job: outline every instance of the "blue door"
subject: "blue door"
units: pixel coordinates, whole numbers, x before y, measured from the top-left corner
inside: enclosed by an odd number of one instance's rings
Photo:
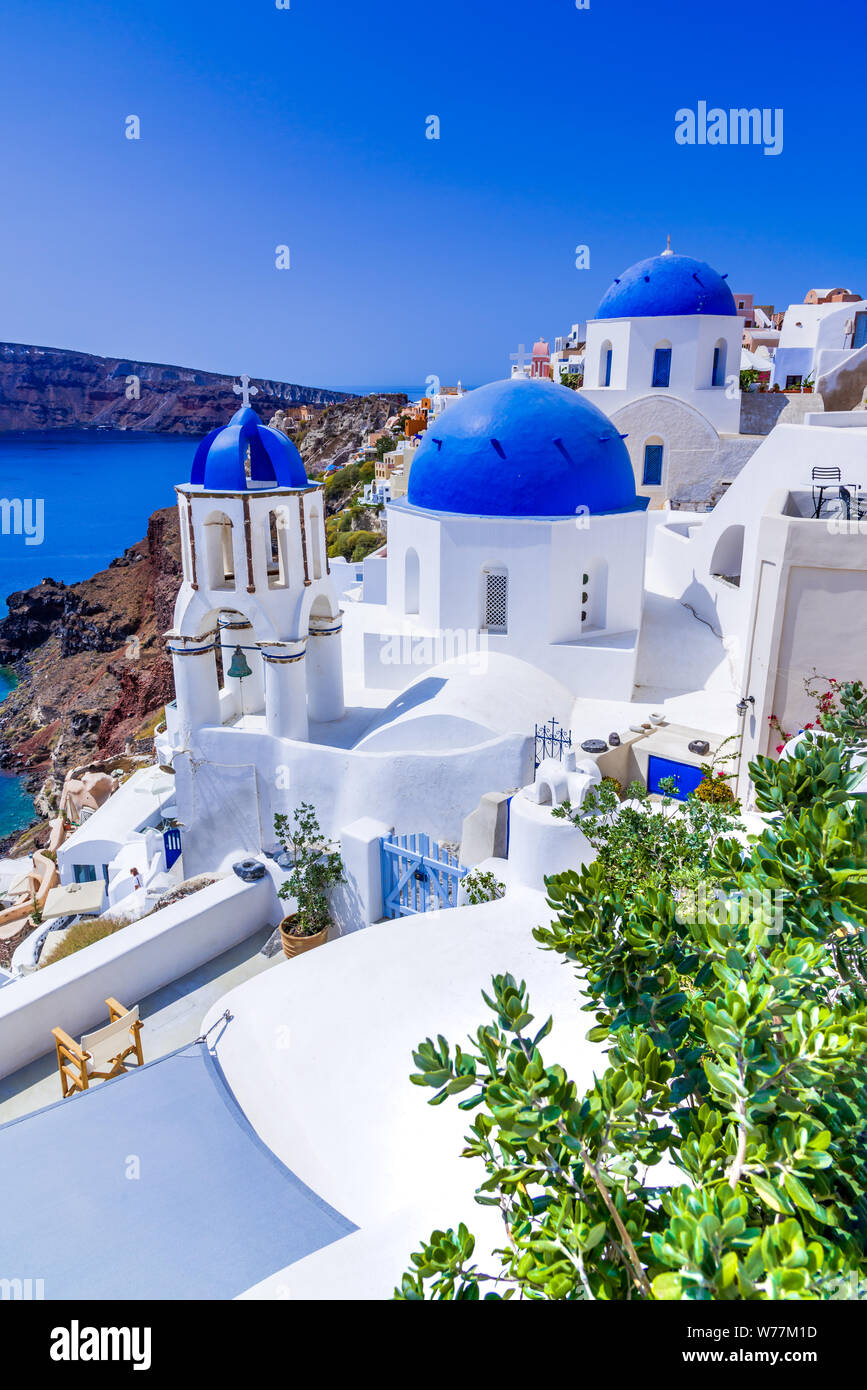
[[[855,322],[853,340],[853,348],[858,348],[864,345],[867,340],[867,313],[860,312],[855,314]]]
[[[668,794],[660,785],[660,780],[673,778],[677,788],[673,794],[675,799],[686,800],[689,795],[705,779],[700,767],[651,755],[649,759],[647,784],[649,793]]]
[[[163,833],[166,868],[167,872],[182,854],[181,834],[180,829],[176,827],[170,827]]]

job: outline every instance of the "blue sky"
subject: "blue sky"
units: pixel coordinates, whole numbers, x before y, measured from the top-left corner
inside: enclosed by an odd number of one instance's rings
[[[665,245],[710,261],[736,288],[783,307],[815,285],[846,284],[867,295],[867,198],[861,173],[862,92],[846,56],[860,52],[867,28],[863,7],[795,0],[783,9],[599,0],[580,12],[570,0],[441,0],[433,5],[384,0],[295,0],[281,11],[272,0],[43,0],[6,2],[3,15],[4,74],[0,94],[4,196],[0,224],[1,338],[323,385],[417,383],[431,373],[473,385],[506,374],[509,352],[541,332],[550,338],[591,315],[615,273]],[[783,107],[785,140],[778,158],[753,147],[680,147],[674,141],[675,111],[704,101],[717,106]],[[141,140],[126,140],[123,123],[132,113],[141,119]],[[275,246],[290,245],[291,270],[275,269]],[[576,245],[590,246],[590,270],[575,270]],[[426,116],[440,117],[441,139],[425,139]]]

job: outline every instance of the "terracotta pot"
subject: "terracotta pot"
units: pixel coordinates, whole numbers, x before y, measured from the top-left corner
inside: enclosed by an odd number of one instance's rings
[[[293,934],[292,929],[297,923],[298,919],[297,915],[292,915],[283,919],[280,925],[281,941],[284,954],[289,960],[322,944],[327,940],[328,932],[328,927],[313,935],[305,936]]]

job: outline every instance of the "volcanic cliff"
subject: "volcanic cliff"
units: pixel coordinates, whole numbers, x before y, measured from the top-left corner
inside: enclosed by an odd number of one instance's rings
[[[227,405],[233,401],[232,377],[170,365],[138,362],[131,359],[105,358],[68,350],[0,342],[0,431],[106,428],[201,435],[227,422]],[[281,407],[304,404],[317,407],[349,399],[345,393],[272,381],[257,380],[256,408],[264,419]]]
[[[37,808],[45,814],[67,771],[90,760],[122,753],[128,741],[148,740],[166,702],[174,698],[172,668],[161,637],[172,625],[174,602],[181,576],[180,547],[176,509],[158,510],[150,519],[146,536],[94,577],[70,586],[47,578],[32,589],[10,595],[8,616],[0,622],[0,663],[14,667],[21,683],[0,704],[0,767],[28,775],[28,785],[37,795]]]

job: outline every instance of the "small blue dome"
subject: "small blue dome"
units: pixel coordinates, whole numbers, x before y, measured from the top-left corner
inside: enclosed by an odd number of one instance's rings
[[[263,424],[255,411],[248,407],[241,407],[232,417],[228,425],[210,432],[199,444],[192,465],[190,485],[216,491],[241,492],[259,486],[302,488],[309,485],[303,462],[295,445],[282,433]],[[251,472],[249,480],[246,475],[245,461],[249,449]]]
[[[636,497],[632,463],[618,431],[599,409],[575,391],[546,380],[521,378],[495,382],[468,393],[431,421],[412,462],[408,485],[409,504],[432,511],[491,517],[546,517],[575,516],[581,507],[593,514],[645,509],[648,499]]]
[[[642,261],[631,267],[615,280],[603,298],[596,315],[597,319],[682,316],[698,314],[736,316],[736,306],[730,290],[722,277],[705,262],[668,252]]]

